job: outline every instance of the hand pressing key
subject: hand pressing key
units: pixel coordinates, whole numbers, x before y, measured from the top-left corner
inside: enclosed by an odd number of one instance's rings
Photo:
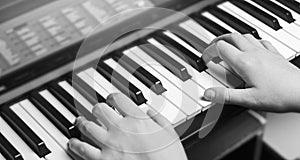
[[[231,69],[231,70],[241,77],[245,81],[247,85],[245,89],[212,88],[206,90],[204,96],[207,100],[216,101],[219,99],[224,99],[226,103],[239,105],[248,107],[252,109],[276,112],[300,112],[300,70],[286,60],[284,58],[269,42],[262,40],[263,41],[256,40],[251,34],[241,35],[237,33],[223,35],[215,39],[208,48],[204,52],[203,59],[207,64],[213,58],[219,56]],[[218,52],[210,52],[214,50]]]
[[[162,160],[160,159],[169,160],[185,160],[187,159],[182,145],[178,137],[171,124],[162,116],[160,114],[150,110],[146,114],[139,109],[130,99],[120,94],[112,94],[107,99],[107,104],[102,103],[95,106],[93,110],[93,115],[98,119],[96,123],[88,121],[83,118],[79,118],[76,125],[84,135],[90,138],[97,146],[95,147],[85,142],[75,139],[70,140],[69,145],[70,150],[74,152],[79,156],[87,160]],[[112,107],[117,109],[120,113],[119,115]],[[101,126],[97,124],[104,124]]]

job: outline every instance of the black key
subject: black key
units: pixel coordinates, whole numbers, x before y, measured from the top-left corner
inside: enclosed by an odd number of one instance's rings
[[[300,14],[300,3],[294,0],[276,0],[279,2],[289,8]]]
[[[2,110],[1,114],[4,119],[12,128],[25,142],[39,157],[44,157],[49,154],[52,152],[47,148],[47,147],[43,140],[38,137],[26,124],[26,123],[21,120],[11,109],[7,108],[3,110]]]
[[[62,88],[58,85],[58,82],[52,82],[49,86],[48,90],[65,106],[70,112],[76,116],[79,116],[77,107],[77,103],[78,105],[81,105],[78,103],[77,102],[75,106],[75,104],[76,100],[68,93]]]
[[[176,76],[183,81],[185,81],[191,78],[191,76],[188,72],[186,68],[182,65],[169,56],[158,48],[146,41],[142,41],[142,45],[139,45],[140,48],[154,59],[167,69]]]
[[[161,43],[171,50],[174,53],[183,60],[187,62],[189,64],[194,68],[200,72],[206,71],[207,67],[205,63],[201,57],[199,57],[189,50],[168,36],[161,32],[157,32],[156,35],[156,39]]]
[[[166,91],[166,90],[163,86],[160,80],[154,76],[146,70],[141,66],[127,56],[120,52],[116,52],[113,56],[113,60],[114,59],[127,70],[134,76],[139,80],[146,86],[158,95],[159,95]]]
[[[0,135],[0,153],[8,160],[23,160],[23,158],[21,154],[17,150],[2,134],[1,132]]]
[[[182,28],[177,25],[171,25],[173,26],[168,26],[167,29],[171,31],[174,34],[179,37],[187,43],[196,48],[199,52],[203,53],[204,51],[208,46],[208,44],[191,33],[186,30]]]
[[[72,75],[74,76],[70,76],[67,78],[67,82],[68,82],[86,98],[94,105],[98,103],[106,102],[106,99],[92,88],[92,87],[87,84],[80,78],[76,75]]]
[[[77,117],[80,115],[85,117],[88,120],[96,122],[95,119],[95,118],[89,110],[88,110],[79,102],[71,95],[60,86],[58,85],[59,81],[55,81],[57,82],[52,82],[49,86],[48,90],[67,108]],[[92,95],[95,91],[92,92],[88,94],[91,94],[93,99],[94,100],[90,101],[90,102],[94,101],[94,104],[98,103],[97,100],[98,99],[99,100],[103,98],[102,96],[95,99],[94,95]],[[67,79],[67,83],[71,83],[69,82],[72,81],[70,77],[68,78]],[[75,81],[73,81],[73,87],[78,90],[79,89],[75,88]],[[98,101],[101,102],[105,102],[106,100],[104,101]],[[82,89],[84,89],[83,87]],[[85,90],[84,92],[86,92]]]
[[[292,15],[291,12],[284,8],[283,8],[275,3],[269,0],[253,0],[253,1],[270,11],[278,16],[287,22],[290,23],[294,22],[295,20]]]
[[[60,129],[63,134],[69,138],[74,138],[72,137],[78,138],[80,137],[80,133],[78,129],[70,122],[57,110],[46,100],[37,92],[33,92],[29,98],[32,103],[49,119],[52,123],[56,125],[56,127]]]
[[[96,70],[104,77],[116,87],[123,93],[129,97],[138,105],[144,104],[147,101],[143,95],[143,94],[140,89],[139,89],[130,82],[125,78],[121,75],[113,70],[111,67],[106,64],[102,62],[100,62],[97,67]]]
[[[271,15],[263,11],[249,3],[245,1],[241,0],[233,0],[232,3],[248,13],[254,17],[261,21],[265,24],[277,31],[278,30],[282,28],[279,23],[277,19]]]
[[[225,34],[232,33],[226,29],[213,21],[212,21],[209,19],[199,14],[196,14],[192,15],[192,18],[203,27],[206,28],[206,29],[217,37],[218,37]]]
[[[214,7],[210,9],[209,12],[218,18],[222,21],[226,23],[233,28],[242,34],[252,34],[255,38],[260,39],[259,35],[256,29],[252,27],[244,22],[240,20],[228,13],[216,7]]]

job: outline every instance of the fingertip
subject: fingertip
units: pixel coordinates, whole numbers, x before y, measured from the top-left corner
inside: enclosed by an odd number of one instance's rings
[[[206,91],[205,89],[204,96],[205,99],[210,101],[214,99],[215,95],[215,91],[212,89],[207,89]]]
[[[78,149],[82,147],[79,147],[79,140],[75,138],[71,138],[68,143],[68,145],[69,149],[76,153],[78,153],[79,150],[81,154],[82,153],[84,152],[83,149]]]
[[[79,126],[85,121],[87,120],[83,117],[81,116],[80,116],[76,118],[75,121],[75,126]]]
[[[99,103],[95,105],[92,110],[92,114],[95,116],[99,115],[101,113],[102,107],[105,107],[103,106],[107,104],[104,103]]]

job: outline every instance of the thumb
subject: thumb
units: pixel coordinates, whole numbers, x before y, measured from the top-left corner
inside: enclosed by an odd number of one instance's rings
[[[231,104],[245,106],[253,106],[255,103],[254,99],[251,95],[252,90],[250,89],[234,89],[218,87],[213,87],[215,88],[210,88],[205,91],[204,96],[205,99],[215,103],[224,104]]]

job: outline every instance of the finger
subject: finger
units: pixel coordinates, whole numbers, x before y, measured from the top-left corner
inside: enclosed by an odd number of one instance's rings
[[[264,48],[264,47],[260,42],[260,41],[256,39],[253,35],[249,34],[245,34],[244,37],[251,43],[255,46],[260,48]]]
[[[203,51],[202,57],[203,61],[207,64],[208,63],[214,58],[219,56],[218,50],[216,46],[216,43],[214,43],[210,45]]]
[[[265,40],[261,40],[260,42],[264,47],[266,49],[276,54],[280,54],[281,55],[278,51],[270,42]]]
[[[155,122],[159,125],[164,128],[164,127],[171,126],[171,123],[164,117],[159,113],[154,111],[151,109],[150,108],[147,112],[147,115]]]
[[[214,40],[213,42],[217,43],[217,42],[222,40],[227,42],[239,49],[239,50],[244,51],[252,50],[254,47],[254,45],[247,40],[244,36],[238,33],[233,33],[229,34],[226,34],[219,37]]]
[[[120,115],[114,110],[111,107],[104,103],[99,103],[93,108],[92,112],[95,117],[102,122],[102,124],[109,128],[113,125],[117,124],[123,117]]]
[[[88,122],[85,118],[79,117],[81,118],[77,118],[76,123],[77,121],[76,126],[78,127],[82,134],[83,134],[87,137],[99,143],[96,144],[104,144],[106,142],[108,135],[107,130],[106,130],[102,127],[93,122],[89,121]]]
[[[148,116],[143,112],[143,111],[139,109],[137,105],[127,97],[125,95],[118,93],[114,93],[116,94],[110,94],[107,98],[107,99],[106,103],[110,106],[115,108],[125,117],[129,116],[131,117],[140,118],[144,118]]]
[[[232,68],[235,69],[239,69],[243,67],[243,62],[242,64],[241,59],[240,57],[241,53],[237,48],[226,42],[222,40],[218,42],[217,43],[216,45],[218,49],[218,52],[220,56],[225,62],[227,64]]]
[[[75,139],[71,139],[68,144],[70,150],[77,154],[79,156],[84,159],[93,160],[97,160],[101,159],[101,150],[85,142],[83,142],[79,140],[74,138]]]
[[[232,89],[226,88],[216,87],[214,88],[210,88],[206,90],[204,94],[204,98],[208,100],[216,103],[225,104],[232,104],[244,106],[254,106],[255,103],[256,105],[256,101],[253,97],[251,93],[252,89]]]

